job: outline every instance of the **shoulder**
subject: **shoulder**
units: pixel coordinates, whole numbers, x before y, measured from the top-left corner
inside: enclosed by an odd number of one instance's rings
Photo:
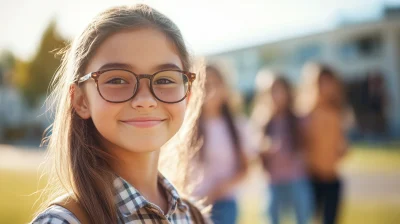
[[[31,223],[32,224],[80,224],[79,220],[78,220],[72,212],[65,208],[61,206],[57,205],[52,205],[54,206],[51,206],[41,213],[36,217],[34,219]]]
[[[235,118],[235,125],[240,126],[238,127],[247,126],[251,123],[249,123],[249,119],[243,115],[237,115]]]
[[[248,118],[242,115],[239,115],[234,118],[234,124],[237,130],[239,135],[243,138],[243,137],[246,138],[247,136],[247,135],[251,129],[252,128],[249,120]]]
[[[211,208],[210,206],[206,207],[205,207],[198,202],[193,201],[195,200],[186,199],[182,199],[183,203],[187,206],[190,213],[191,219],[194,223],[203,224],[207,224],[212,223],[209,217]]]

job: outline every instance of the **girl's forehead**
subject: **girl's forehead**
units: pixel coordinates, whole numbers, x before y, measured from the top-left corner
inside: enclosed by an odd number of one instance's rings
[[[178,52],[172,41],[162,32],[156,29],[145,28],[147,29],[126,30],[115,33],[106,38],[100,45],[92,58],[89,62],[86,73],[99,70],[103,65],[112,63],[117,64],[128,64],[137,73],[147,73],[156,72],[159,65],[168,64],[173,64],[182,70],[182,63]]]

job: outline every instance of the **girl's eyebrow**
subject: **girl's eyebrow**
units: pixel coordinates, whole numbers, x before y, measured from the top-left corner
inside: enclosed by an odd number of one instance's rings
[[[107,63],[101,66],[98,70],[117,69],[124,69],[132,71],[134,70],[134,66],[131,65],[126,63],[120,63],[115,62],[111,63]],[[181,68],[177,65],[173,63],[164,63],[166,64],[161,64],[154,67],[154,71],[164,70],[171,69],[181,70]]]
[[[156,66],[154,70],[159,71],[157,70],[161,70],[174,69],[181,70],[181,68],[177,65],[173,63],[167,63],[163,64]]]
[[[103,65],[97,70],[102,71],[100,70],[115,69],[124,69],[131,70],[134,68],[130,65],[125,63],[107,63]]]

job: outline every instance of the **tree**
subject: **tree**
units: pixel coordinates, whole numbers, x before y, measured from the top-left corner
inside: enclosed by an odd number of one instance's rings
[[[13,73],[11,81],[13,85],[25,95],[26,95],[24,88],[26,88],[28,86],[29,82],[29,70],[30,62],[28,61],[24,61],[17,58],[15,61],[14,73]]]
[[[0,52],[0,86],[3,85],[7,85],[10,80],[11,77],[9,77],[10,75],[11,74],[16,62],[16,60],[14,56],[11,51],[6,50]]]
[[[47,93],[48,87],[53,75],[56,71],[60,64],[60,57],[57,58],[55,53],[66,45],[66,40],[61,37],[58,33],[56,29],[56,24],[55,20],[52,20],[43,35],[37,52],[35,56],[31,62],[27,65],[22,62],[17,63],[17,67],[20,66],[19,68],[21,72],[21,77],[18,79],[22,88],[22,90],[28,102],[29,106],[35,106],[43,96]]]

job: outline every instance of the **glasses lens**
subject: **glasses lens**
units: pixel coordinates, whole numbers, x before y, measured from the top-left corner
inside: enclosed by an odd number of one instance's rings
[[[137,80],[135,76],[131,73],[126,71],[120,70],[112,70],[103,73],[99,76],[98,83],[99,90],[104,99],[113,102],[118,102],[125,101],[132,97],[137,87]]]
[[[165,102],[176,102],[182,100],[186,95],[188,88],[188,77],[184,73],[177,71],[163,71],[155,75],[153,79],[152,84],[153,91],[157,98]]]

